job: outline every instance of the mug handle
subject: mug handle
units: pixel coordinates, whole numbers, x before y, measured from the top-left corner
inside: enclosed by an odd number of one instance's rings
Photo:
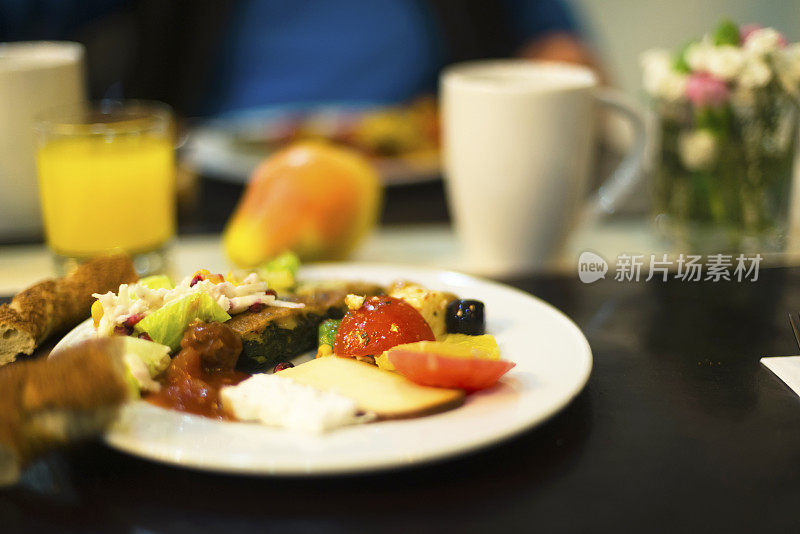
[[[619,203],[627,197],[641,178],[641,171],[645,155],[646,142],[644,118],[629,102],[622,92],[613,89],[603,88],[596,91],[594,96],[599,105],[621,115],[628,120],[632,127],[634,140],[626,155],[617,167],[600,187],[585,209],[583,222],[591,222],[601,217],[613,214],[618,207]]]

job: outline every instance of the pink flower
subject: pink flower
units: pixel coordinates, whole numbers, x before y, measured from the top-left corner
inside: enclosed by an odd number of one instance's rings
[[[687,80],[686,89],[686,96],[696,107],[704,107],[708,106],[715,107],[722,105],[728,100],[729,94],[728,88],[724,81],[709,74],[704,72],[692,73]]]
[[[755,31],[764,28],[759,24],[751,23],[753,24],[745,24],[740,27],[740,42],[744,43],[751,34]]]
[[[740,27],[740,42],[743,47],[753,33],[759,30],[763,30],[765,28],[759,24],[747,24]],[[784,35],[776,31],[769,29],[770,32],[774,33],[777,37],[777,43],[779,48],[785,48],[788,44],[788,42]]]

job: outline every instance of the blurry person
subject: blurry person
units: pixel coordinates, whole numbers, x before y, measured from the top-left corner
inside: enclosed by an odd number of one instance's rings
[[[352,102],[394,103],[408,100],[422,93],[435,93],[438,74],[445,65],[464,60],[518,56],[597,65],[590,49],[583,43],[576,18],[563,0],[283,0],[193,1],[163,0],[0,0],[0,40],[61,39],[79,40],[87,45],[91,92],[94,99],[102,96],[157,99],[171,104],[180,114],[210,116],[267,105],[291,103]]]

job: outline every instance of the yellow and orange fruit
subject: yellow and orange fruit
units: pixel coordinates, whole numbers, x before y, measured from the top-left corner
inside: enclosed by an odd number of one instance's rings
[[[381,194],[381,187],[378,173],[365,157],[352,150],[321,142],[303,142],[291,146],[272,155],[256,169],[239,203],[224,232],[223,244],[228,257],[239,267],[252,268],[289,249],[306,261],[342,259],[347,256],[374,225],[379,213]]]

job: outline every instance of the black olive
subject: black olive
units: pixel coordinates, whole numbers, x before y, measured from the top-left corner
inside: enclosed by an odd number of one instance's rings
[[[472,335],[481,335],[485,333],[485,318],[484,314],[485,306],[481,301],[475,300],[456,300],[448,303],[446,314],[446,328],[448,333],[458,333]]]

